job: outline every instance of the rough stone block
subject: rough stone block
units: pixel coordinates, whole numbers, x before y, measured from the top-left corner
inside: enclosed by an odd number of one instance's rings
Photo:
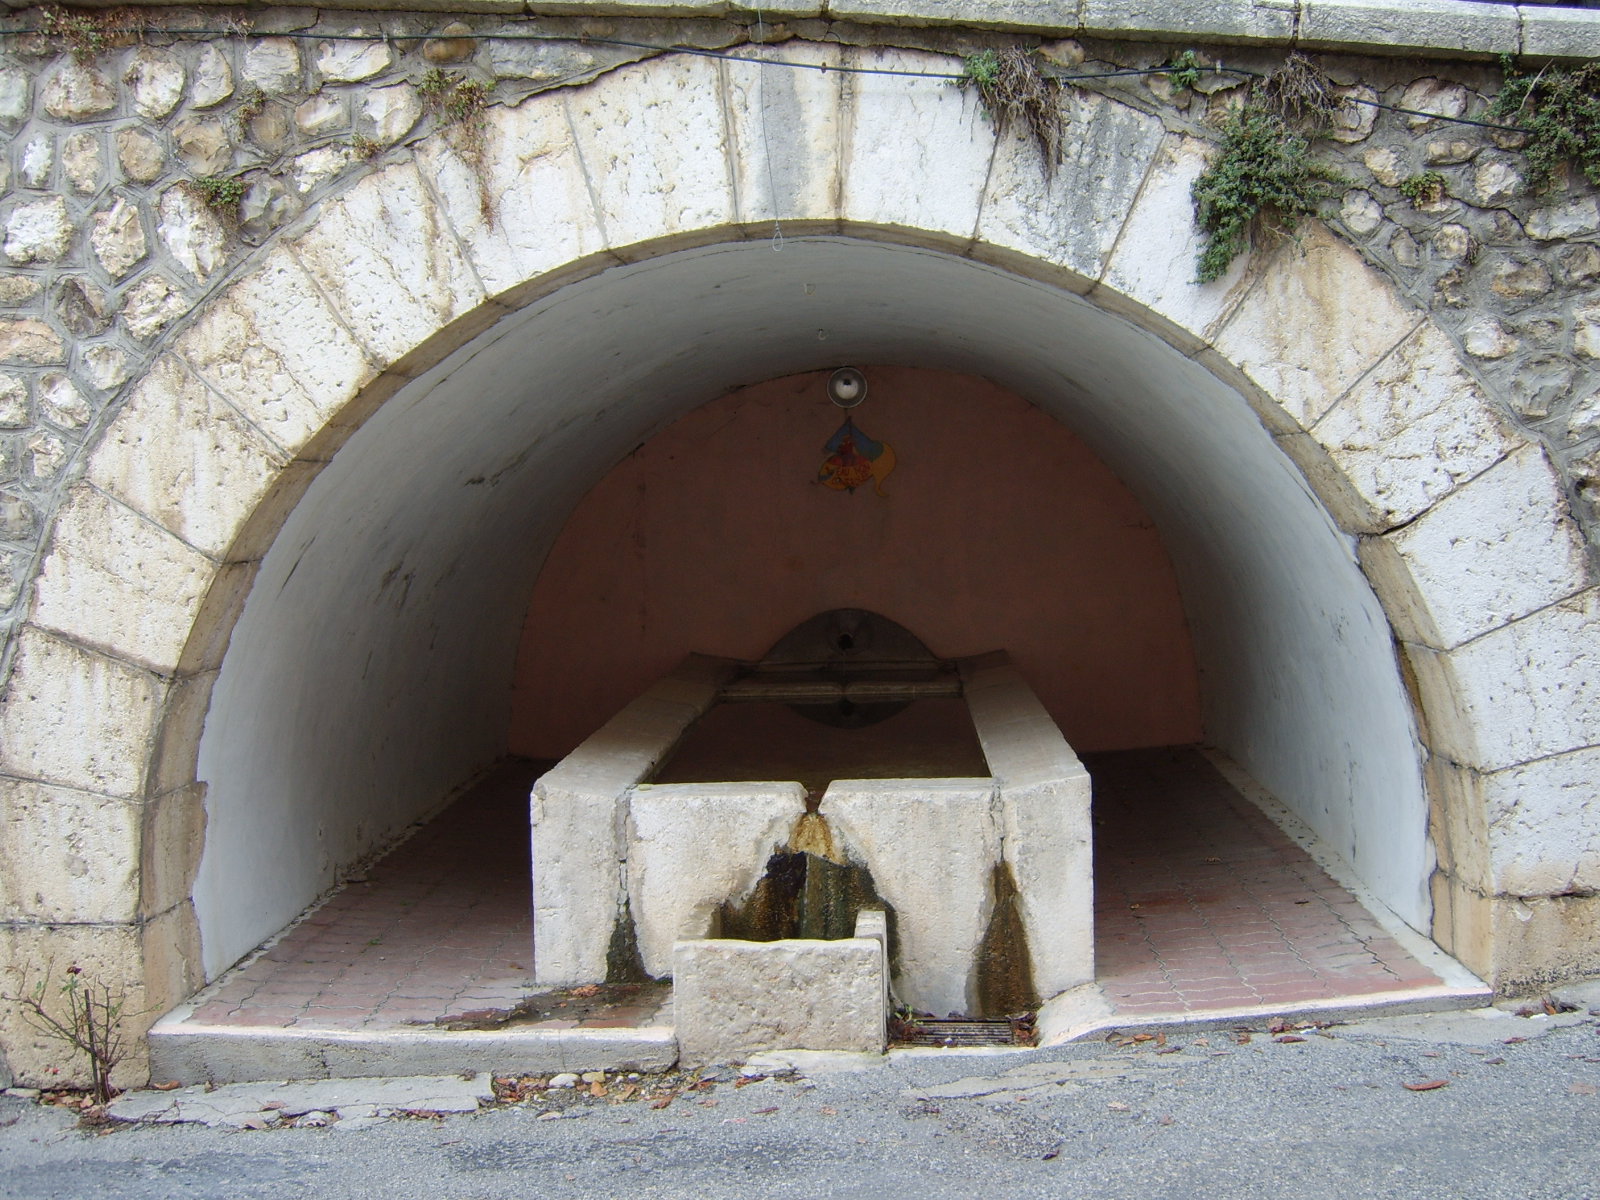
[[[1011,867],[1032,964],[1033,982],[1041,998],[1048,998],[1094,979],[1093,862],[1089,775],[1080,766],[1077,775],[1059,782],[1018,787],[1001,786],[1001,812],[1005,860]]]
[[[455,150],[448,135],[428,138],[417,147],[418,159],[431,179],[478,275],[490,295],[498,295],[554,269],[603,249],[607,244],[566,115],[560,91],[535,95],[516,107],[493,107],[487,116],[482,170],[473,167]]]
[[[1245,277],[1246,256],[1237,257],[1225,276],[1213,283],[1195,283],[1195,266],[1203,239],[1195,228],[1193,186],[1213,154],[1210,143],[1196,138],[1169,138],[1164,145],[1132,206],[1102,278],[1102,290],[1095,294],[1113,307],[1126,307],[1116,294],[1106,296],[1107,287],[1142,309],[1150,309],[1194,336],[1196,343],[1210,340],[1222,316],[1231,310]]]
[[[124,75],[124,82],[130,88],[136,110],[148,120],[158,121],[166,117],[182,99],[185,81],[185,72],[182,64],[169,54],[153,48],[145,47],[135,53]]]
[[[1072,31],[1076,28],[1077,4],[1064,6],[1057,0],[921,0],[913,7],[901,0],[829,0],[826,13],[835,21],[853,21],[868,24],[954,25],[999,29]]]
[[[301,89],[302,69],[299,48],[292,39],[279,37],[268,37],[252,42],[245,53],[242,70],[243,78],[269,94],[293,92]]]
[[[484,301],[484,295],[445,217],[411,163],[404,162],[367,176],[329,205],[320,219],[293,244],[295,255],[376,362],[384,367],[397,362]]]
[[[20,780],[0,779],[0,863],[0,920],[91,923],[118,923],[134,920],[139,908],[140,812],[130,801]]]
[[[842,148],[844,176],[841,209],[851,220],[942,233],[964,241],[974,237],[996,144],[993,125],[985,119],[975,90],[940,86],[925,79],[875,74],[857,76],[841,112],[841,123],[849,133]],[[950,73],[953,63],[946,57],[909,51],[862,50],[852,61],[855,65],[886,70]]]
[[[215,564],[168,532],[90,486],[75,487],[57,517],[53,547],[39,573],[34,621],[41,627],[159,672],[170,673],[178,662],[201,601],[215,571]]]
[[[715,910],[724,901],[741,898],[754,889],[773,850],[788,844],[791,829],[804,811],[805,789],[796,782],[640,785],[628,796],[627,887],[641,956],[646,971],[657,979],[671,973],[674,942],[702,938],[710,934]]]
[[[964,668],[963,673],[967,701],[985,758],[996,781],[1003,785],[1022,786],[1053,783],[1083,775],[1083,766],[1017,669],[1006,661],[998,664]]]
[[[1093,913],[1092,834],[1090,819],[1091,782],[1086,771],[1018,670],[1006,660],[970,660],[962,669],[967,700],[986,759],[997,783],[1004,859],[1011,867],[1033,968],[1034,985],[1045,999],[1093,979]]]
[[[869,868],[879,895],[895,910],[899,952],[894,991],[900,1002],[937,1015],[973,1013],[977,1001],[974,965],[993,907],[993,869],[1002,857],[993,783],[986,779],[927,780],[840,780],[829,785],[819,808],[851,858]]]
[[[194,191],[186,187],[171,187],[164,193],[160,202],[158,232],[164,245],[184,269],[198,281],[204,282],[225,262],[228,234],[220,218]]]
[[[64,363],[66,359],[66,349],[60,335],[43,322],[31,319],[0,318],[0,362],[34,365],[50,365]]]
[[[379,41],[368,42],[354,41],[333,41],[318,44],[316,55],[316,68],[327,82],[353,82],[367,80],[387,69],[394,57],[386,43]],[[364,31],[356,27],[350,31],[353,36]]]
[[[1391,286],[1348,245],[1313,222],[1298,242],[1285,242],[1272,253],[1258,282],[1251,288],[1215,339],[1216,350],[1235,364],[1303,427],[1309,427],[1374,364],[1416,328],[1420,315],[1403,307]],[[1363,296],[1362,304],[1350,304],[1350,296]]]
[[[977,230],[980,240],[1064,266],[1091,280],[1099,277],[1128,217],[1131,204],[1162,143],[1164,132],[1160,119],[1099,95],[1084,92],[1071,102],[1062,159],[1048,175],[1041,150],[1030,134],[1014,129],[1000,137]]]
[[[1558,204],[1554,203],[1541,204],[1529,214],[1524,227],[1529,237],[1542,241],[1557,241],[1585,236],[1600,230],[1600,200],[1590,196]]]
[[[270,444],[257,429],[169,356],[158,360],[134,390],[119,417],[89,459],[87,479],[217,560],[223,558],[238,532],[287,460],[287,454]]]
[[[532,804],[532,838],[534,873],[535,976],[542,987],[596,982],[606,977],[606,953],[622,909],[624,886],[626,792],[647,777],[716,696],[715,679],[728,669],[693,655],[584,742],[534,785]]]
[[[1418,592],[1428,599],[1430,614],[1440,640],[1434,644],[1447,649],[1579,591],[1586,584],[1587,564],[1583,537],[1571,517],[1559,478],[1538,446],[1520,449],[1450,495],[1389,538],[1405,562]]]
[[[1460,361],[1448,339],[1430,323],[1422,326],[1342,398],[1311,431],[1374,513],[1379,526],[1395,525],[1415,516],[1522,444],[1518,437]]]
[[[1122,38],[1150,35],[1160,38],[1195,38],[1223,41],[1275,41],[1291,39],[1295,31],[1295,11],[1291,4],[1262,3],[1258,0],[1212,0],[1198,4],[1170,4],[1153,6],[1137,0],[1082,0],[1081,28],[1086,34]]]
[[[402,83],[388,86],[373,87],[364,96],[361,103],[362,129],[384,144],[392,144],[410,132],[421,117],[422,107],[415,87]],[[496,118],[491,113],[490,122]]]
[[[1494,949],[1495,985],[1501,991],[1510,993],[1544,991],[1553,983],[1600,976],[1600,895],[1592,893],[1538,898],[1495,897],[1492,912],[1492,933]]]
[[[110,208],[95,214],[90,242],[96,258],[113,280],[120,280],[148,253],[148,243],[137,204],[119,195]]]
[[[1495,630],[1449,653],[1458,702],[1476,735],[1476,746],[1460,748],[1459,752],[1476,754],[1468,763],[1489,772],[1600,743],[1600,594],[1591,589]]]
[[[785,940],[763,943],[722,940],[680,941],[673,949],[673,1015],[684,1067],[741,1060],[754,1052],[799,1049],[882,1053],[886,1043],[885,950],[878,938],[864,937],[837,941]]]
[[[95,66],[67,60],[44,80],[40,95],[42,106],[48,115],[65,121],[79,121],[108,112],[117,105],[116,86]]]
[[[0,123],[15,125],[21,123],[29,112],[30,90],[30,72],[17,66],[0,71]]]
[[[1523,6],[1519,10],[1522,28],[1521,54],[1535,59],[1554,58],[1578,60],[1590,60],[1600,57],[1600,30],[1592,14],[1575,8]]]
[[[751,63],[729,62],[724,69],[731,137],[730,148],[738,219],[743,222],[769,222],[773,220],[837,220],[841,170],[836,149],[843,137],[840,91],[843,75],[812,70],[780,70]],[[835,65],[843,61],[847,52],[831,46],[791,42],[777,49],[744,51],[800,62]]]
[[[234,74],[230,62],[215,45],[207,43],[203,45],[195,62],[191,80],[190,97],[192,106],[199,109],[212,107],[231,96],[234,90]]]
[[[205,784],[192,783],[177,790],[147,801],[141,814],[142,831],[140,836],[139,911],[146,916],[162,913],[187,903],[203,849],[206,818],[204,804]]]
[[[318,298],[315,286],[291,253],[279,247],[253,272],[207,306],[199,321],[178,340],[176,352],[287,454],[294,454],[378,373],[375,367],[332,312]]]
[[[161,1015],[195,992],[205,981],[202,970],[202,950],[199,927],[192,904],[187,899],[167,910],[148,917],[139,930],[145,1006],[138,1013],[134,1032],[140,1035]]]
[[[164,690],[158,678],[147,671],[88,651],[29,626],[17,635],[13,670],[5,704],[0,706],[0,769],[6,774],[64,785],[85,791],[122,797],[140,794],[150,742]]]
[[[611,73],[603,86],[574,91],[565,96],[578,149],[609,248],[620,249],[668,235],[719,227],[735,219],[721,100],[721,80],[717,64],[699,56],[675,56]]]
[[[1600,749],[1591,748],[1528,763],[1483,777],[1482,788],[1488,817],[1489,847],[1495,891],[1524,896],[1600,891],[1600,792],[1594,784],[1600,776]]]
[[[154,339],[189,310],[189,302],[185,295],[163,275],[152,273],[144,276],[129,289],[124,298],[123,319],[127,330],[135,337],[145,341]]]
[[[558,1030],[525,1027],[496,1031],[443,1032],[430,1029],[385,1030],[377,1033],[313,1030],[297,1035],[290,1031],[274,1031],[278,1036],[264,1037],[254,1030],[239,1030],[240,1036],[219,1035],[215,1027],[201,1030],[172,1019],[157,1022],[150,1035],[151,1077],[188,1083],[327,1078],[375,1078],[469,1071],[548,1074],[588,1070],[656,1072],[670,1069],[677,1058],[677,1044],[671,1027]]]
[[[623,804],[621,793],[551,785],[548,775],[535,786],[531,804],[535,979],[540,987],[562,987],[602,981],[607,977],[607,950],[622,910]]]
[[[6,219],[4,253],[10,262],[19,264],[56,262],[66,254],[72,240],[73,227],[63,197],[54,196],[17,206]]]

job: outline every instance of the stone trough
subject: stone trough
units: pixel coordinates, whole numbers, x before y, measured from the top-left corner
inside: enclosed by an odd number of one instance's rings
[[[872,661],[854,671],[764,660],[755,667],[693,655],[626,707],[535,784],[532,799],[535,978],[551,988],[646,976],[675,979],[674,1019],[685,1060],[708,1061],[769,1049],[882,1049],[885,983],[892,1003],[933,1015],[996,1016],[1030,1006],[1093,979],[1090,784],[1087,772],[1022,677],[1002,652],[947,662]],[[751,704],[835,705],[850,724],[871,708],[896,715],[846,738],[868,737],[885,764],[951,761],[938,723],[959,712],[979,771],[959,776],[912,773],[893,778],[760,779],[763,743],[705,750],[696,728],[718,709]],[[935,729],[932,754],[907,753],[894,745],[894,729]],[[701,768],[732,760],[739,778],[703,779],[704,770],[673,770],[678,753]],[[786,761],[777,737],[771,739],[773,774],[814,772],[814,763]]]

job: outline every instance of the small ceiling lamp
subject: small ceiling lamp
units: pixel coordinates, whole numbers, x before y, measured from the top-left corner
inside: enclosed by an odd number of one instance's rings
[[[861,403],[867,395],[868,386],[864,374],[854,367],[840,367],[833,372],[829,378],[827,388],[830,399],[837,406],[844,409],[852,409]]]

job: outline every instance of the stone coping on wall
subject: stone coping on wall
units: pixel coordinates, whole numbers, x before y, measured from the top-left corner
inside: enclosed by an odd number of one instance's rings
[[[776,0],[761,5],[717,0],[326,0],[317,8],[339,10],[541,16],[763,19],[771,23],[817,18],[868,25],[955,26],[1049,37],[1075,36],[1258,45],[1288,45],[1310,50],[1468,58],[1513,54],[1555,59],[1586,59],[1600,56],[1600,11],[1559,5],[1443,0],[1171,0],[1159,5],[1133,0]],[[192,0],[192,5],[246,11],[291,7],[219,0]],[[87,0],[83,7],[171,7],[162,0]],[[19,0],[0,0],[0,4],[16,11],[36,6]]]

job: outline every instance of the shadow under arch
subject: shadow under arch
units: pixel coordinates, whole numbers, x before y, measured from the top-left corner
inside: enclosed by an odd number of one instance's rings
[[[1070,271],[936,234],[833,224],[789,229],[782,253],[731,228],[711,229],[592,257],[506,293],[418,346],[313,437],[242,532],[227,567],[208,593],[163,719],[149,778],[150,795],[183,794],[204,807],[204,846],[146,829],[145,878],[192,895],[208,979],[290,920],[351,861],[410,823],[503,751],[509,675],[529,589],[568,512],[609,467],[676,416],[734,386],[850,361],[938,367],[991,377],[1069,426],[1130,486],[1160,526],[1178,573],[1200,663],[1207,734],[1339,850],[1380,897],[1418,929],[1430,930],[1434,856],[1414,705],[1450,701],[1406,687],[1385,613],[1416,605],[1397,572],[1369,584],[1338,514],[1352,510],[1336,470],[1297,440],[1293,420],[1193,335]]]

